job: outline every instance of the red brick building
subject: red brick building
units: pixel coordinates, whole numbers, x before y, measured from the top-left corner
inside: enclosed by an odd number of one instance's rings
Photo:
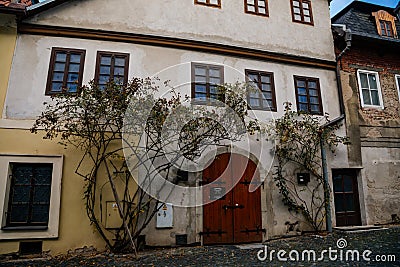
[[[399,219],[400,213],[400,87],[400,38],[399,8],[391,8],[358,1],[354,1],[332,19],[335,38],[335,48],[338,59],[339,73],[343,95],[343,106],[346,117],[346,129],[351,143],[348,147],[348,156],[349,168],[347,173],[341,176],[334,176],[336,225],[363,225],[388,223]],[[349,43],[350,31],[352,37],[350,48]]]

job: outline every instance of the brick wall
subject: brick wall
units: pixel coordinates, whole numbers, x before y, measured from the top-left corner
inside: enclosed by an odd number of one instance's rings
[[[355,44],[343,57],[341,61],[341,68],[342,72],[349,73],[355,82],[349,86],[352,88],[344,86],[344,90],[349,90],[350,89],[358,94],[359,103],[360,107],[359,112],[360,125],[387,126],[400,126],[400,105],[395,78],[395,74],[400,74],[400,51],[399,44],[397,49],[391,49],[383,46],[373,45],[368,46]],[[382,93],[384,108],[384,110],[372,108],[361,108],[360,95],[358,87],[357,72],[358,69],[370,70],[378,72],[379,76]]]
[[[341,60],[341,70],[343,90],[346,112],[346,129],[351,143],[347,146],[349,167],[363,167],[357,182],[361,184],[360,206],[364,219],[363,224],[387,223],[391,221],[391,214],[399,214],[400,176],[400,166],[397,162],[400,154],[400,103],[395,80],[395,74],[400,74],[400,43],[397,50],[382,46],[361,44],[356,42]],[[361,104],[357,73],[359,69],[374,71],[378,72],[383,98],[384,109],[372,108],[362,108]]]

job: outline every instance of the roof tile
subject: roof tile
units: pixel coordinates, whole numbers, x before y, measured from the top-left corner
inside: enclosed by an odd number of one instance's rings
[[[361,36],[380,39],[388,41],[400,42],[400,39],[392,38],[382,37],[378,34],[377,29],[375,18],[373,17],[372,12],[376,12],[380,10],[384,10],[394,15],[394,8],[386,7],[359,1],[355,1],[347,7],[332,18],[332,24],[343,24],[350,28],[353,34]],[[399,20],[395,20],[395,25],[399,34],[400,32],[400,24]]]
[[[21,0],[17,1],[9,0],[0,0],[0,7],[5,7],[13,9],[25,9],[26,6],[30,6],[32,5],[32,1],[30,0]]]

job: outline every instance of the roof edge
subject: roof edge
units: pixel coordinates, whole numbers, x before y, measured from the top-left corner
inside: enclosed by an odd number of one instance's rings
[[[334,16],[331,19],[331,21],[335,21],[336,20],[342,16],[355,6],[359,5],[363,5],[382,9],[390,12],[393,13],[395,9],[400,7],[400,1],[398,5],[396,8],[395,8],[393,7],[386,6],[370,3],[362,1],[353,1],[345,7]]]
[[[26,5],[21,3],[16,3],[9,1],[10,2],[4,1],[0,1],[2,3],[0,6],[0,13],[15,14],[19,15],[24,14],[25,14],[26,9]]]
[[[26,8],[27,17],[35,15],[41,12],[64,3],[68,2],[68,0],[46,0],[46,1],[38,3],[34,5],[30,6]]]

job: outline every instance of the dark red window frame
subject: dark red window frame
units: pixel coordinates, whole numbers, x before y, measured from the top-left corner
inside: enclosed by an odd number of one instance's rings
[[[262,16],[268,17],[269,15],[268,4],[268,0],[253,0],[254,2],[254,4],[250,4],[249,5],[248,0],[244,0],[245,12],[245,13]],[[263,6],[259,6],[259,2],[261,1],[264,2],[264,8]],[[261,13],[260,11],[260,7],[261,9],[263,8],[265,9],[265,13]],[[254,11],[250,11],[249,8],[250,6],[254,7]]]
[[[202,5],[212,7],[221,8],[221,0],[218,0],[218,3],[216,4],[211,3],[211,0],[205,0],[205,2],[200,2],[199,0],[195,0],[194,3],[198,5]]]
[[[86,51],[79,49],[64,48],[54,47],[52,49],[50,61],[45,95],[50,95],[62,93],[76,94],[81,86],[82,82],[84,67],[85,57]],[[76,57],[78,54],[80,57],[79,63],[78,61],[73,61],[72,56]],[[76,80],[69,80],[69,77],[73,75],[78,77]],[[72,69],[73,65],[79,68]],[[57,87],[57,89],[53,88]]]
[[[311,1],[309,0],[289,0],[291,1],[292,19],[293,22],[301,23],[310,25],[314,25],[312,9]],[[307,4],[308,6],[308,8],[303,7],[303,4]],[[306,21],[305,18],[306,18],[309,17],[310,19],[310,21]],[[298,1],[299,5],[300,6],[296,6],[295,1],[297,3]],[[299,12],[295,12],[296,10],[294,9],[298,8],[299,10]],[[300,19],[296,19],[296,16],[300,16]],[[307,10],[309,13],[308,15],[304,13],[306,13]]]
[[[251,91],[249,91],[254,89],[250,87],[247,93],[247,102],[250,109],[257,110],[264,110],[277,111],[276,96],[275,91],[274,76],[272,72],[259,71],[246,69],[245,71],[246,77],[246,82],[252,82],[256,84],[258,88],[253,88],[259,91],[255,92],[258,93],[259,106],[251,106],[251,100],[250,102],[251,95]],[[250,75],[257,75],[257,80],[250,81]],[[264,103],[265,100],[272,102],[272,106],[265,106]],[[270,82],[263,82],[263,77],[268,77]],[[270,90],[263,89],[263,85],[269,85]],[[264,94],[271,94],[271,98],[264,98]],[[257,98],[252,98],[255,99]]]
[[[294,76],[294,83],[295,87],[296,99],[297,108],[298,112],[304,112],[309,113],[315,115],[323,115],[323,110],[319,79],[318,78],[299,76]],[[298,86],[299,82],[304,82],[304,86]],[[315,110],[311,107],[318,106],[318,110]],[[311,87],[310,83],[315,83],[315,87]],[[312,99],[318,99],[317,103],[312,101]],[[308,107],[305,109],[301,107],[307,106]]]
[[[213,88],[218,91],[218,86],[224,84],[224,70],[223,66],[217,65],[198,63],[192,63],[191,67],[192,69],[192,90],[191,94],[193,99],[199,104],[213,104],[209,100],[212,98],[224,102],[224,95],[219,92],[215,93],[211,92],[212,87]],[[211,77],[210,70],[219,70],[219,77]],[[196,68],[205,69],[205,75],[196,75]],[[207,101],[203,101],[196,99],[198,95],[202,95],[207,98]],[[211,78],[220,78],[220,83],[216,84],[211,82]],[[201,86],[206,89],[202,91],[196,91],[196,86]],[[204,77],[205,81],[197,81],[195,77]]]
[[[122,84],[127,84],[128,80],[129,66],[129,54],[127,53],[112,52],[104,51],[98,51],[97,54],[96,64],[95,77],[95,83],[99,85],[104,87],[109,80],[113,80],[116,76],[122,79]],[[117,76],[115,73],[115,68],[124,68],[123,75],[118,74]],[[121,59],[122,57],[124,60],[124,65],[116,65],[116,59]],[[106,57],[110,58],[110,63],[104,63],[101,59]],[[110,71],[106,73],[102,73],[101,67],[109,68]],[[110,76],[106,81],[100,81],[100,76]]]

